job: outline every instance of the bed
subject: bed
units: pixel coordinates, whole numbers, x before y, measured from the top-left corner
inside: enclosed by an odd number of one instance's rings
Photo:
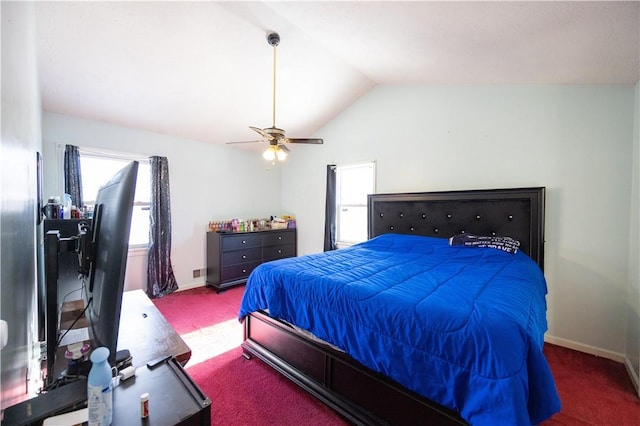
[[[258,357],[355,424],[537,424],[559,410],[560,404],[553,380],[542,351],[543,335],[546,330],[546,286],[542,272],[544,249],[544,188],[509,189],[369,195],[368,205],[368,240],[352,248],[266,263],[255,270],[248,280],[239,315],[244,322],[245,339],[242,345],[246,357]],[[447,238],[457,235],[508,236],[520,241],[520,252],[513,254],[489,248],[451,247]],[[468,265],[487,264],[480,270]]]

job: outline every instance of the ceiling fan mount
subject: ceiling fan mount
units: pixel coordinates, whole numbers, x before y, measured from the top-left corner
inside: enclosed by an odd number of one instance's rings
[[[273,127],[269,127],[269,128],[262,129],[264,133],[265,133],[274,138],[279,139],[284,137],[286,132],[282,129],[277,128]]]
[[[279,45],[280,41],[280,37],[278,33],[273,32],[268,34],[267,37],[268,44],[273,47],[275,47]]]
[[[316,138],[311,139],[309,138],[287,138],[283,129],[276,127],[276,48],[280,42],[280,36],[277,32],[272,32],[267,35],[267,41],[269,45],[273,47],[273,103],[272,126],[263,128],[248,126],[253,130],[262,136],[262,140],[253,141],[231,142],[227,144],[248,143],[269,143],[269,146],[263,155],[265,159],[272,160],[276,158],[283,161],[290,150],[284,145],[289,143],[312,144],[322,144],[324,140]]]

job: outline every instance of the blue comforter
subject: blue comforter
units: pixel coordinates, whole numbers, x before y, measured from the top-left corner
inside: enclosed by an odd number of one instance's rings
[[[285,320],[340,348],[364,365],[389,377],[411,390],[456,411],[472,425],[528,425],[542,422],[561,408],[552,375],[542,351],[546,322],[546,282],[537,264],[523,253],[512,254],[489,248],[451,247],[446,239],[392,234],[386,234],[345,249],[270,262],[261,265],[249,276],[239,313],[240,320],[253,311],[268,309],[271,316]]]

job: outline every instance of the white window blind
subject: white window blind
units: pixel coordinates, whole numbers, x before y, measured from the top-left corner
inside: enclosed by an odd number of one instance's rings
[[[375,162],[341,166],[336,166],[336,183],[337,189],[336,193],[337,207],[337,241],[338,247],[342,247],[365,241],[367,237],[367,195],[375,192]]]

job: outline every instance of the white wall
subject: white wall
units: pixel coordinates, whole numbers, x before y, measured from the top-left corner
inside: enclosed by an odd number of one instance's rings
[[[377,161],[377,189],[378,193],[539,186],[547,187],[545,272],[549,287],[548,304],[549,336],[567,345],[578,344],[582,349],[594,347],[621,357],[626,344],[629,264],[629,244],[634,94],[633,87],[568,86],[388,86],[375,88],[313,136],[324,137],[325,145],[296,148],[282,173],[282,209],[297,214],[300,254],[323,251],[325,165],[331,163],[343,164],[373,160]]]
[[[230,147],[213,145],[57,114],[45,112],[43,118],[45,196],[62,193],[60,153],[64,151],[65,144],[97,148],[148,156],[156,155],[167,156],[169,163],[172,218],[172,261],[178,285],[182,289],[204,284],[206,277],[193,278],[193,270],[206,268],[206,234],[209,221],[236,218],[264,217],[280,210],[280,172],[277,168],[267,172],[264,160],[257,153]],[[146,288],[146,256],[135,253],[128,258],[126,289]]]

